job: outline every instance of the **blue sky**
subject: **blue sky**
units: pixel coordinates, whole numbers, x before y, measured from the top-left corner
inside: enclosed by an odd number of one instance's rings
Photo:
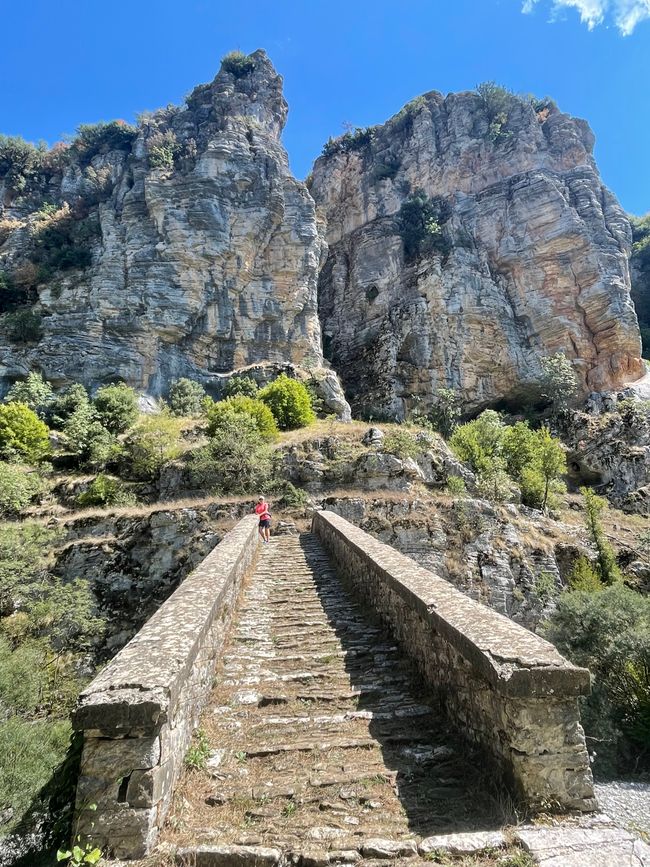
[[[117,118],[132,120],[138,112],[181,100],[195,84],[213,79],[222,55],[235,48],[248,52],[263,46],[284,78],[290,113],[284,139],[295,173],[304,178],[327,137],[340,134],[344,121],[363,126],[385,120],[411,98],[428,90],[453,91],[473,88],[481,81],[494,80],[518,92],[553,96],[563,110],[588,119],[597,136],[596,155],[604,179],[628,210],[638,214],[650,211],[650,0],[401,0],[271,0],[182,0],[85,0],[2,0],[2,50],[0,54],[0,132],[53,142],[83,123]]]

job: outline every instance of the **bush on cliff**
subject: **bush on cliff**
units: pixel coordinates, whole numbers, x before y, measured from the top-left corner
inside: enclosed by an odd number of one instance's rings
[[[5,398],[5,402],[17,402],[26,405],[41,417],[46,415],[54,399],[54,393],[51,386],[40,373],[32,371],[28,375],[26,380],[15,382],[10,389]]]
[[[172,382],[169,390],[168,401],[171,413],[175,416],[200,416],[203,402],[206,396],[205,390],[201,384],[187,378],[181,378]]]
[[[260,400],[269,407],[280,430],[290,430],[306,426],[314,422],[316,418],[312,405],[308,388],[302,383],[294,379],[289,378],[286,374],[281,374],[278,378],[261,390],[259,394]]]
[[[45,490],[45,484],[36,471],[27,467],[2,461],[0,465],[0,516],[5,518],[17,515]]]
[[[610,585],[620,581],[622,577],[621,572],[618,566],[614,550],[606,537],[602,523],[602,516],[607,508],[607,501],[594,493],[592,489],[583,486],[580,491],[584,499],[585,513],[587,528],[597,552],[596,573],[599,579],[603,584]]]
[[[62,429],[68,419],[75,411],[81,407],[88,407],[91,403],[87,392],[84,386],[78,383],[73,383],[61,393],[57,394],[52,403],[50,409],[52,417],[51,424],[57,429]]]
[[[83,124],[78,127],[76,136],[71,145],[71,153],[77,156],[82,164],[87,166],[96,155],[114,150],[130,151],[133,143],[138,133],[137,128],[121,120],[115,120],[108,122],[100,122],[93,124]]]
[[[247,376],[234,376],[226,382],[223,391],[224,398],[232,397],[242,395],[248,397],[255,398],[259,392],[259,388],[255,380]]]
[[[597,592],[577,590],[564,592],[558,599],[557,608],[545,629],[545,636],[555,644],[559,650],[575,663],[589,668],[593,678],[592,693],[584,702],[583,721],[590,743],[595,745],[600,760],[598,766],[602,772],[639,770],[650,765],[648,746],[650,742],[650,599],[618,583]]]
[[[271,454],[267,441],[260,431],[256,418],[244,412],[239,412],[231,407],[226,407],[219,417],[219,424],[213,430],[208,445],[192,453],[189,460],[190,479],[195,487],[222,494],[241,494],[258,492],[266,487],[271,477]]]
[[[403,242],[405,258],[414,259],[433,252],[437,252],[444,255],[449,252],[449,244],[443,233],[443,224],[447,217],[447,208],[444,202],[438,199],[429,199],[423,190],[417,189],[402,205],[397,216],[399,231]]]
[[[181,442],[182,436],[182,421],[165,413],[161,413],[142,418],[124,441],[122,459],[128,474],[137,479],[152,481],[156,479],[165,465],[179,457],[182,452]]]
[[[207,413],[208,425],[208,436],[215,437],[224,425],[230,424],[233,414],[253,419],[260,434],[267,441],[274,440],[278,434],[278,426],[271,410],[265,403],[260,400],[242,395],[238,395],[219,402],[208,405]]]
[[[231,74],[237,79],[241,78],[251,73],[255,68],[255,62],[252,57],[238,50],[227,53],[222,59],[221,62],[222,69]]]
[[[39,460],[49,453],[49,432],[45,423],[37,416],[35,412],[25,405],[20,403],[9,403],[0,406],[0,455],[6,459],[13,460],[20,457],[29,463],[33,463]]]
[[[138,400],[136,392],[130,387],[123,383],[107,385],[98,389],[93,402],[98,419],[101,423],[110,433],[119,434],[124,432],[136,422],[138,415]]]
[[[2,323],[9,339],[13,343],[26,345],[36,343],[42,338],[42,317],[30,307],[21,307],[5,313],[2,318]]]
[[[113,506],[133,506],[137,501],[136,497],[126,489],[120,480],[102,473],[93,480],[86,490],[77,496],[76,503],[80,508],[97,507],[103,508]]]

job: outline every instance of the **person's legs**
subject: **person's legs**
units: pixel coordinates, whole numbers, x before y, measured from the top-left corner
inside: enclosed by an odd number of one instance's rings
[[[265,532],[266,542],[268,543],[270,540],[270,522],[267,522],[267,524],[265,528]]]
[[[258,525],[258,529],[259,535],[262,541],[264,542],[265,540],[265,529],[262,524],[261,521]]]

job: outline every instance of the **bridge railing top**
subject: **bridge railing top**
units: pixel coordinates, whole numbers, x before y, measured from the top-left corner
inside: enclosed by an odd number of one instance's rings
[[[198,648],[213,624],[219,608],[229,588],[232,574],[246,559],[250,559],[257,543],[257,516],[251,515],[243,518],[183,582],[134,637],[95,678],[81,694],[72,720],[76,729],[107,731],[113,737],[120,733],[142,736],[153,732],[172,717],[181,688],[194,662]]]
[[[453,646],[500,691],[511,696],[540,697],[557,693],[565,696],[589,694],[590,676],[587,669],[577,667],[565,659],[551,643],[490,608],[469,598],[450,583],[434,573],[418,565],[415,561],[376,539],[333,512],[319,511],[314,514],[314,529],[321,538],[332,532],[399,596]]]

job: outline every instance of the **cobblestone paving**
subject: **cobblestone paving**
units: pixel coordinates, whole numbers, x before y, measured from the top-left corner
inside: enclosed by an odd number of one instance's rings
[[[416,846],[426,835],[501,827],[504,806],[491,799],[481,761],[453,736],[439,713],[427,703],[414,672],[380,625],[370,621],[340,585],[315,537],[308,535],[277,537],[261,550],[258,565],[245,590],[210,705],[200,723],[213,749],[206,771],[187,772],[177,792],[165,837],[175,843],[196,845],[211,843],[272,847],[294,853],[329,853],[323,864],[337,852],[356,852],[349,860],[416,856]]]

